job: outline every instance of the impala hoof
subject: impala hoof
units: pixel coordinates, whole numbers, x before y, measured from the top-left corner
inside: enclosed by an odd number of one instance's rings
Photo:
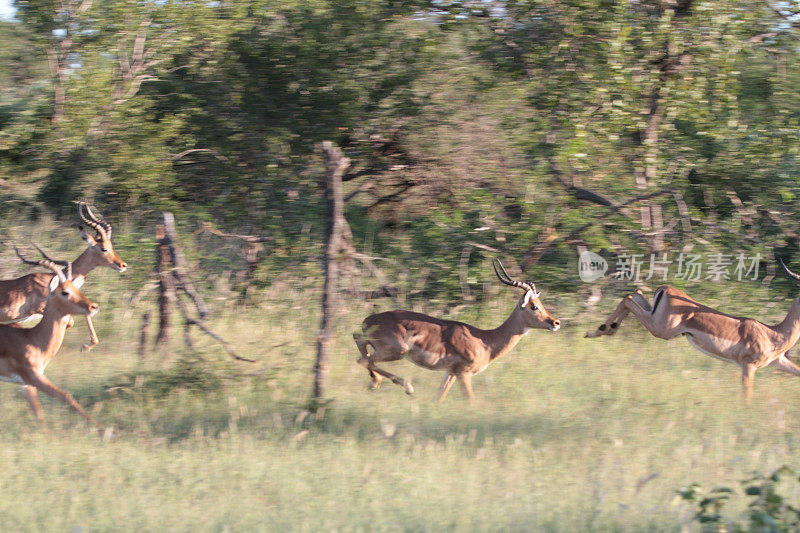
[[[409,382],[405,382],[404,385],[405,390],[406,394],[411,395],[414,393],[414,389],[411,383]]]
[[[596,330],[588,332],[585,335],[586,338],[593,338],[605,335],[613,335],[616,331],[619,325],[617,322],[614,322],[609,325],[605,324],[601,324]]]

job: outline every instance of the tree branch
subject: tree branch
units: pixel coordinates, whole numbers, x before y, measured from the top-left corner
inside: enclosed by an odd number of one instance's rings
[[[624,208],[635,203],[660,196],[674,193],[673,189],[664,189],[662,190],[637,196],[622,203],[610,207],[601,215],[571,231],[570,233],[562,237],[558,237],[554,231],[545,242],[539,243],[524,254],[522,267],[526,272],[529,267],[538,262],[546,250],[558,242],[569,242],[576,238],[579,234],[598,223],[603,222],[607,217],[620,211]]]
[[[568,180],[552,161],[549,161],[551,173],[560,184],[577,199],[586,201],[608,207],[615,207],[619,205],[616,201],[602,194],[580,187],[576,186]]]

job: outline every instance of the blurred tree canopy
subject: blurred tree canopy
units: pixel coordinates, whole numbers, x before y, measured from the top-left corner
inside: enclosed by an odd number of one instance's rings
[[[20,206],[46,206],[59,215],[80,195],[95,199],[104,212],[147,214],[168,207],[196,222],[209,221],[226,230],[271,237],[273,253],[285,259],[317,255],[323,225],[319,142],[329,139],[341,146],[354,163],[345,178],[348,212],[359,245],[378,255],[420,265],[442,288],[458,290],[460,264],[477,260],[470,250],[493,250],[517,258],[523,270],[566,288],[574,285],[575,246],[660,253],[706,244],[729,253],[750,249],[798,256],[797,195],[800,190],[800,66],[796,3],[747,0],[394,1],[332,0],[15,0],[17,20],[0,24],[0,168],[5,215],[19,214]]]

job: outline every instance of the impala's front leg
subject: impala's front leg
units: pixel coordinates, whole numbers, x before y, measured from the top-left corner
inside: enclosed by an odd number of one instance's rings
[[[656,331],[660,329],[654,315],[653,308],[644,296],[640,289],[637,290],[623,298],[609,318],[595,330],[586,333],[585,337],[592,338],[604,335],[612,335],[616,333],[622,321],[632,312],[647,329],[657,337],[662,337]]]
[[[756,365],[745,363],[741,365],[742,371],[742,383],[745,403],[749,403],[752,397],[753,383],[754,376],[756,369]]]
[[[100,342],[97,336],[90,316],[86,314],[86,322],[89,329],[90,335],[90,344],[83,344],[83,350],[89,351]]]

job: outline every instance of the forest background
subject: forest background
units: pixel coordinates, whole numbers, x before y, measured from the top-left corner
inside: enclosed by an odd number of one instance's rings
[[[174,210],[181,225],[194,232],[204,222],[224,231],[268,238],[252,280],[262,286],[288,269],[316,272],[325,229],[320,141],[331,140],[352,160],[345,178],[346,210],[358,249],[391,261],[407,285],[427,297],[471,293],[465,285],[491,278],[490,271],[464,278],[465,242],[518,261],[517,271],[556,291],[589,290],[577,281],[577,245],[613,257],[622,253],[663,254],[674,260],[680,251],[796,259],[798,244],[797,212],[800,102],[798,91],[798,32],[792,4],[764,2],[357,2],[58,1],[15,1],[16,18],[3,23],[0,69],[0,169],[3,218],[20,221],[46,214],[72,221],[75,199],[90,198],[105,215],[126,224],[127,243],[141,256],[144,243],[130,235],[148,234],[160,210]],[[213,242],[198,258],[201,268],[217,271],[242,266],[229,245]],[[482,261],[482,254],[467,256],[470,266]]]

